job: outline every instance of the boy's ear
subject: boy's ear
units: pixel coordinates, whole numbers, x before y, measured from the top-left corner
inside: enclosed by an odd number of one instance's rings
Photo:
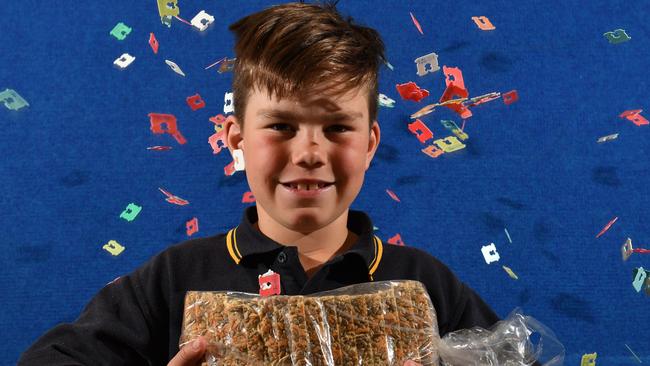
[[[234,115],[229,115],[226,119],[224,123],[224,128],[226,136],[226,143],[229,150],[232,156],[233,150],[238,149],[243,149],[244,142],[243,141],[243,132],[240,123]]]
[[[368,169],[378,147],[380,140],[380,134],[381,136],[379,124],[377,120],[375,120],[372,125],[370,129],[370,135],[366,159],[366,170]]]

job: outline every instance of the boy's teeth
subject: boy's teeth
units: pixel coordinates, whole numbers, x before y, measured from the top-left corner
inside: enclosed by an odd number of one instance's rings
[[[316,190],[324,187],[326,185],[324,184],[290,184],[291,188],[299,190]]]

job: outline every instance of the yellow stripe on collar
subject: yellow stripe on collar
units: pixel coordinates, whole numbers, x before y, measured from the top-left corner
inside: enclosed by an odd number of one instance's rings
[[[237,239],[236,234],[238,227],[235,227],[233,233],[233,237],[234,247],[236,251],[236,253],[240,259],[241,261],[242,256],[238,248]]]
[[[376,270],[377,269],[382,257],[383,251],[383,244],[380,238],[375,235],[373,238],[373,241],[375,245],[375,256],[369,267],[369,275],[372,280],[372,276]]]
[[[230,230],[227,234],[226,239],[227,248],[229,252],[229,253],[237,265],[241,260],[241,255],[237,247],[236,240],[236,236],[235,236],[237,227],[235,228]]]
[[[228,251],[231,256],[237,265],[239,264],[242,258],[242,257],[237,245],[236,234],[237,226],[236,228],[229,230],[226,237],[226,242]],[[369,276],[372,281],[372,276],[377,269],[382,258],[383,250],[383,244],[380,238],[375,235],[373,238],[374,248],[374,257],[369,267]]]

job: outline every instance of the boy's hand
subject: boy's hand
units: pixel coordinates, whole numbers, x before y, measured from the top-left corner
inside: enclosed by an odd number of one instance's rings
[[[200,337],[183,346],[180,350],[170,361],[167,366],[193,366],[198,365],[202,362],[206,349],[206,340],[202,337]]]
[[[193,366],[198,364],[202,361],[206,348],[206,343],[202,336],[185,345],[181,349],[169,363],[167,366]],[[421,364],[411,360],[407,360],[403,366],[421,366]]]

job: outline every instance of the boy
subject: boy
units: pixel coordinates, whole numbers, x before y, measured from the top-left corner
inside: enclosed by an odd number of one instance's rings
[[[450,331],[477,326],[488,328],[499,319],[494,312],[469,288],[462,283],[437,259],[418,249],[383,244],[373,233],[373,225],[365,213],[348,209],[360,190],[380,140],[380,129],[377,122],[378,70],[384,61],[383,44],[377,32],[342,18],[333,5],[315,5],[295,3],[272,7],[244,18],[229,27],[236,35],[236,61],[233,84],[235,115],[228,117],[224,125],[229,151],[242,150],[247,179],[257,204],[246,209],[240,224],[223,235],[191,240],[167,249],[127,276],[123,276],[101,290],[74,323],[59,325],[44,335],[23,354],[19,364],[151,364],[194,365],[202,359],[207,344],[202,338],[180,350],[178,346],[185,294],[187,290],[259,292],[258,276],[272,270],[280,275],[282,295],[309,294],[364,282],[403,279],[419,280],[424,283],[435,307],[441,336]]]

